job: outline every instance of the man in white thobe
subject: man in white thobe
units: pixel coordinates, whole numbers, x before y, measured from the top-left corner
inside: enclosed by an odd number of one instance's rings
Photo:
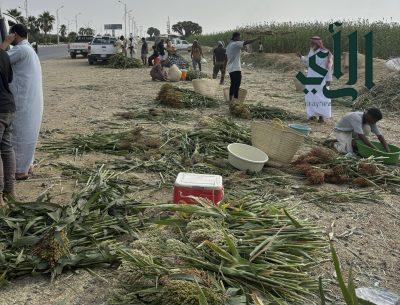
[[[318,116],[320,124],[324,122],[324,119],[331,118],[331,99],[326,98],[323,93],[323,89],[325,85],[329,87],[332,80],[332,54],[324,46],[320,37],[315,36],[310,39],[310,51],[307,57],[299,54],[301,60],[308,68],[307,77],[323,77],[322,75],[312,69],[309,65],[309,59],[313,56],[320,52],[327,53],[329,54],[324,58],[316,57],[316,64],[322,68],[328,70],[328,72],[320,85],[306,85],[305,88],[307,92],[305,96],[305,100],[307,116],[307,119],[313,120]]]
[[[24,25],[18,24],[11,27],[10,34],[6,38],[1,46],[2,49],[7,50],[12,45],[14,46],[8,52],[14,74],[10,89],[14,96],[16,108],[15,118],[13,122],[12,143],[16,157],[16,180],[22,180],[27,179],[32,171],[35,151],[40,130],[43,112],[43,103],[42,74],[40,62],[36,53],[27,40],[27,30]]]

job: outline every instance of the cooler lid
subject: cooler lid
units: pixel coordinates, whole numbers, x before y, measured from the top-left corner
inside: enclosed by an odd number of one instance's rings
[[[222,180],[222,176],[216,175],[199,174],[191,173],[179,173],[174,186],[191,188],[198,187],[208,189],[221,189],[223,186]]]

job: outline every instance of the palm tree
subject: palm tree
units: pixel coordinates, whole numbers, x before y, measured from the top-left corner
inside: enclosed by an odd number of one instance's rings
[[[78,30],[78,34],[83,36],[84,34],[85,36],[86,30],[86,29],[82,27]]]
[[[35,41],[39,40],[38,39],[38,35],[40,32],[40,24],[38,20],[35,16],[29,16],[27,20],[27,26],[29,37]]]
[[[53,25],[55,21],[55,17],[52,15],[51,15],[49,11],[44,11],[43,13],[39,15],[38,20],[40,25],[40,29],[44,32],[44,39],[46,42],[46,37],[48,32],[49,32],[53,29]]]
[[[90,36],[94,36],[95,32],[94,29],[93,29],[89,27],[87,29],[86,27],[85,35]]]
[[[9,9],[8,11],[7,9],[7,14],[15,18],[18,22],[23,23],[25,23],[25,19],[22,15],[21,11],[20,11],[16,9]]]
[[[60,28],[59,32],[63,40],[64,39],[66,38],[67,31],[67,28],[65,24],[62,24],[60,27]]]

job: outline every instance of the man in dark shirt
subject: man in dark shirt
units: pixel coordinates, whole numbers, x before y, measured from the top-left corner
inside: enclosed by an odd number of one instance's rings
[[[159,56],[159,52],[158,54],[157,48],[154,44],[152,47],[153,51],[153,53],[148,59],[148,64],[149,66],[153,66],[157,63],[155,63],[156,58],[160,57]]]
[[[214,66],[213,71],[213,78],[217,80],[218,74],[221,70],[221,77],[220,84],[222,85],[224,82],[226,68],[227,60],[226,50],[222,41],[219,41],[218,44],[217,48],[214,49],[213,54],[213,62]]]
[[[0,49],[0,112],[0,186],[0,206],[4,206],[3,197],[14,196],[15,167],[16,168],[14,149],[13,151],[11,141],[11,134],[12,130],[11,125],[16,110],[13,96],[8,85],[12,82],[13,74],[9,57],[6,51]]]
[[[143,36],[142,41],[141,54],[141,58],[144,66],[148,65],[147,64],[148,49],[148,45],[145,38]]]
[[[166,53],[165,50],[166,50],[165,47],[165,43],[164,39],[160,39],[162,40],[158,43],[157,48],[157,50],[160,56],[161,56],[161,60],[164,61],[167,59]]]

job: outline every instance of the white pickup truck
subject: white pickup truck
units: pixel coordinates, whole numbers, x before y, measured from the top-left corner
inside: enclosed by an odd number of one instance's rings
[[[103,62],[108,60],[112,55],[116,54],[116,49],[115,45],[116,41],[116,38],[108,36],[96,36],[90,44],[89,47],[88,61],[90,65],[92,65],[96,62],[101,61]]]
[[[88,55],[89,43],[93,40],[93,36],[77,36],[75,42],[69,44],[68,47],[68,51],[72,59],[76,59],[77,55],[82,55],[83,57],[87,57]]]
[[[171,40],[173,47],[174,45],[175,49],[179,51],[179,50],[190,51],[192,47],[192,44],[188,43],[186,40],[182,40],[178,38],[174,38]]]

